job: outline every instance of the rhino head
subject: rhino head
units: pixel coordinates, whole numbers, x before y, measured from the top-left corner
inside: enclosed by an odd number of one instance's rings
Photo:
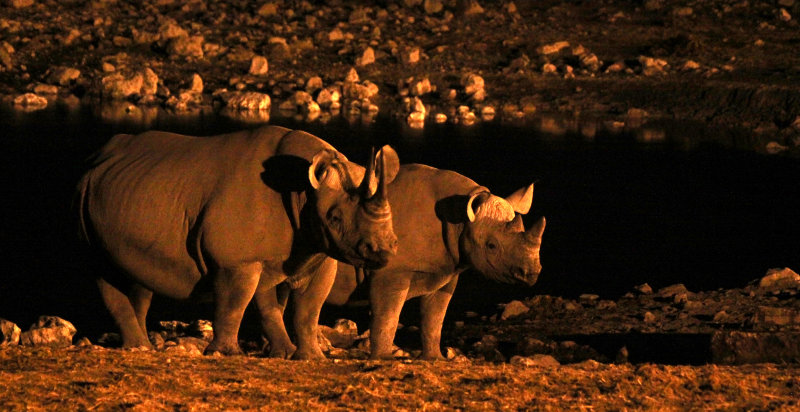
[[[399,160],[395,151],[387,144],[375,156],[374,149],[366,169],[350,162],[340,153],[332,150],[323,150],[316,154],[308,171],[309,181],[313,189],[311,199],[314,203],[320,238],[326,251],[330,256],[357,266],[375,269],[385,266],[390,256],[395,255],[397,251],[397,238],[393,230],[391,209],[388,201],[386,187],[396,176],[399,169]]]
[[[468,218],[461,241],[461,247],[470,264],[488,278],[505,283],[520,282],[532,286],[537,280],[542,269],[539,253],[542,237],[546,222],[544,217],[539,218],[526,232],[521,216],[530,210],[533,196],[533,184],[527,187],[520,189],[505,199],[491,194],[484,188],[478,188],[469,195],[466,212]]]

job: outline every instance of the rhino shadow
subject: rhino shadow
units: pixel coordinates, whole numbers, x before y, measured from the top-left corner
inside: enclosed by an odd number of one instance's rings
[[[262,163],[264,170],[260,175],[263,182],[272,189],[281,194],[295,192],[300,192],[304,191],[310,186],[308,178],[308,170],[311,164],[308,160],[300,157],[288,155],[276,155],[268,159]]]

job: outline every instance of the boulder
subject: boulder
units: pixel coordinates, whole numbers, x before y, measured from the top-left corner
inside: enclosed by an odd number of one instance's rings
[[[230,109],[244,110],[265,111],[269,111],[271,104],[271,100],[268,94],[256,92],[227,92],[222,94],[222,99]]]
[[[106,76],[101,79],[102,91],[103,95],[114,100],[122,100],[134,96],[145,97],[154,95],[158,88],[158,77],[150,68],[146,68],[140,71],[117,71]]]
[[[789,308],[785,308],[764,306],[759,306],[753,317],[753,323],[759,325],[775,325],[779,326],[792,325],[796,325],[800,324],[800,312]]]
[[[363,67],[371,64],[375,62],[375,55],[373,47],[367,47],[360,56],[356,58],[355,64],[359,67]]]
[[[171,56],[175,57],[204,58],[204,51],[203,46],[204,40],[204,36],[179,36],[181,37],[176,37],[170,40],[167,45],[167,51]]]
[[[20,108],[24,110],[35,110],[44,109],[48,103],[47,99],[34,93],[26,93],[16,96],[13,102],[15,107]]]
[[[504,320],[527,313],[530,309],[522,302],[517,300],[513,300],[506,304],[502,313],[500,317]]]
[[[785,268],[781,269],[777,268],[773,268],[768,270],[765,276],[760,279],[758,283],[758,287],[765,289],[781,289],[796,288],[800,287],[800,276],[790,268]]]
[[[19,344],[21,332],[21,329],[14,323],[5,319],[0,318],[0,347],[5,346],[15,345]]]
[[[359,337],[356,323],[347,319],[338,319],[332,328],[324,325],[319,326],[320,333],[325,336],[333,347],[347,349],[352,348]]]
[[[199,338],[209,342],[213,339],[214,335],[212,321],[199,319],[194,321],[189,325],[187,329],[187,333],[191,336]]]
[[[662,300],[666,300],[673,301],[676,295],[684,294],[688,294],[689,292],[686,287],[682,284],[676,284],[667,286],[660,289],[655,293],[655,297]]]
[[[41,316],[36,323],[27,331],[20,334],[20,344],[27,346],[38,346],[42,345],[63,346],[68,346],[72,345],[72,339],[77,330],[70,322],[55,316]]]

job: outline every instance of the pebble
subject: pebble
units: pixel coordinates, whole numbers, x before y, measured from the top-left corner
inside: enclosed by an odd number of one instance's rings
[[[248,73],[255,76],[263,76],[267,74],[269,69],[268,60],[262,56],[257,55],[252,57],[251,62]]]
[[[536,354],[529,357],[516,355],[511,357],[510,362],[513,365],[517,365],[529,367],[554,367],[562,365],[553,356],[544,354]]]
[[[27,346],[51,345],[54,346],[71,346],[73,337],[77,331],[73,324],[66,320],[55,316],[41,316],[36,323],[31,326],[29,330],[20,334],[20,344]]]
[[[81,71],[77,69],[69,67],[56,67],[51,73],[48,77],[48,81],[54,84],[62,86],[69,86],[78,79],[81,75]]]
[[[535,50],[541,55],[549,55],[558,53],[562,50],[570,47],[570,43],[566,41],[560,41],[540,46]]]
[[[376,60],[374,50],[372,47],[367,47],[361,55],[357,57],[355,63],[359,67],[363,67],[375,63]]]

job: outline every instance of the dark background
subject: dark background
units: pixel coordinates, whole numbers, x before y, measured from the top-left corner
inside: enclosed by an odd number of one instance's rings
[[[336,119],[326,125],[298,123],[290,119],[274,119],[269,123],[303,129],[326,139],[353,160],[363,164],[371,145],[393,144],[403,163],[417,162],[460,172],[502,196],[537,180],[533,209],[525,219],[527,224],[544,214],[548,222],[541,253],[544,268],[538,284],[531,288],[492,283],[469,271],[462,277],[447,317],[459,318],[465,309],[490,314],[499,303],[542,293],[573,297],[585,292],[613,299],[645,281],[655,288],[681,282],[693,291],[742,286],[774,267],[800,268],[798,245],[800,198],[800,161],[732,148],[735,136],[688,125],[664,124],[667,140],[655,143],[639,142],[632,133],[600,133],[590,141],[574,134],[552,135],[538,132],[536,128],[511,126],[489,121],[470,127],[431,124],[420,132],[387,118],[368,126]],[[1,246],[4,266],[0,271],[0,316],[27,328],[39,315],[58,315],[74,322],[81,333],[93,337],[104,331],[116,331],[94,288],[92,264],[76,238],[77,228],[70,206],[76,182],[80,176],[84,159],[114,134],[139,132],[151,128],[189,134],[210,135],[255,126],[212,115],[194,118],[162,116],[150,125],[103,122],[88,110],[69,111],[57,108],[28,114],[0,111],[2,134],[3,202]],[[182,319],[211,318],[210,304],[156,298],[149,320]],[[343,313],[330,310],[331,317]]]

